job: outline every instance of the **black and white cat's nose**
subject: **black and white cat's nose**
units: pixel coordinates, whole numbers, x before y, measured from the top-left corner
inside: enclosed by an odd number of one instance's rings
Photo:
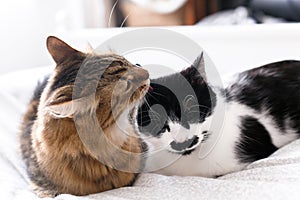
[[[196,135],[191,138],[183,142],[179,142],[173,141],[170,143],[171,151],[175,153],[180,153],[184,154],[191,153],[200,143],[201,142],[198,136],[197,137]]]

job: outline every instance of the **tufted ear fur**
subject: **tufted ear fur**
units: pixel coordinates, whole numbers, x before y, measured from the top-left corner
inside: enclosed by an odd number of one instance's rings
[[[193,85],[197,86],[198,84],[202,84],[207,83],[204,60],[203,51],[195,60],[193,64],[191,66],[180,72],[187,80],[193,87]]]
[[[86,53],[90,53],[90,54],[94,53],[94,49],[90,43],[87,43],[86,49]]]
[[[73,101],[66,101],[68,102],[58,103],[60,104],[51,105],[47,106],[46,109],[51,116],[55,118],[73,118],[73,116],[75,112],[74,106],[73,105]]]
[[[202,78],[203,78],[206,83],[207,80],[205,70],[205,65],[203,52],[201,52],[201,54],[197,57],[192,65],[192,67],[195,67],[200,74]]]
[[[52,57],[56,63],[56,64],[60,64],[68,58],[70,58],[79,54],[83,54],[71,47],[63,41],[58,38],[53,36],[49,36],[47,39],[47,48]]]
[[[56,104],[48,105],[46,108],[46,109],[51,116],[55,118],[74,118],[72,117],[76,114],[93,113],[96,108],[97,103],[96,103],[94,98],[91,96],[87,97],[84,97],[79,99],[73,100],[68,101]]]
[[[89,112],[93,112],[97,107],[98,103],[96,102],[95,97],[94,95],[83,97],[76,99],[72,99],[72,89],[69,85],[59,89],[51,95],[46,105],[46,109],[47,111],[52,117],[57,118],[73,118],[74,114],[81,114]]]

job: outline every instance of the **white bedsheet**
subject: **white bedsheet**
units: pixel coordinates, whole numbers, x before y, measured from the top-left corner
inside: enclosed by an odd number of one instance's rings
[[[217,179],[211,179],[199,177],[190,177],[166,176],[154,174],[141,174],[133,187],[126,187],[83,197],[78,197],[65,194],[57,196],[55,199],[64,199],[69,200],[82,199],[86,200],[95,199],[114,199],[118,200],[137,199],[190,199],[240,199],[300,199],[300,139],[281,149],[270,157],[256,162],[248,166],[246,170],[226,175]],[[50,67],[42,68],[23,71],[0,76],[0,191],[0,199],[5,200],[16,199],[25,200],[38,199],[30,189],[29,182],[24,165],[20,158],[18,147],[17,133],[20,120],[33,89],[38,79],[51,70]]]

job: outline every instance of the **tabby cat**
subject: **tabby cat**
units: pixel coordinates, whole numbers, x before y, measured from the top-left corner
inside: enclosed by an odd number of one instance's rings
[[[215,177],[242,169],[250,163],[267,157],[284,145],[300,137],[300,62],[288,60],[274,63],[246,71],[237,75],[237,79],[224,89],[212,86],[205,73],[205,61],[202,53],[191,66],[181,72],[157,79],[151,80],[152,90],[147,93],[145,102],[139,110],[138,117],[139,130],[147,140],[151,155],[146,164],[146,170],[168,175],[193,175],[209,177]]]
[[[130,63],[122,57],[114,54],[106,54],[84,53],[74,49],[56,37],[50,36],[47,40],[47,48],[57,65],[53,74],[43,82],[37,86],[32,99],[22,121],[20,138],[21,150],[33,188],[39,197],[54,196],[63,193],[78,195],[86,195],[124,186],[131,185],[137,176],[138,172],[143,168],[143,161],[140,156],[131,156],[143,152],[144,143],[137,136],[137,129],[135,120],[137,107],[140,103],[148,89],[150,82],[148,72],[141,68]],[[100,138],[107,138],[110,142],[111,146],[95,142],[92,134],[98,134]],[[89,149],[81,140],[85,133],[90,137],[90,145],[97,149]],[[102,131],[98,130],[92,123],[98,123]],[[125,154],[116,153],[121,149]],[[83,135],[77,133],[83,130]],[[103,160],[108,162],[103,164]]]

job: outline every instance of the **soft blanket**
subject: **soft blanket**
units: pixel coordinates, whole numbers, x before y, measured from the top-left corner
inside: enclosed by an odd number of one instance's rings
[[[55,199],[77,200],[82,199],[86,200],[107,199],[111,200],[144,199],[190,199],[240,199],[286,199],[300,199],[300,140],[297,140],[279,150],[268,158],[250,164],[245,170],[220,177],[216,179],[197,177],[189,177],[167,176],[152,174],[141,174],[133,187],[126,187],[88,196],[81,197],[65,194],[59,195]],[[22,71],[0,76],[0,191],[0,200],[7,200],[16,199],[25,200],[40,199],[30,190],[29,183],[24,164],[21,159],[18,149],[18,129],[22,113],[24,112],[38,78],[50,71],[50,67]]]

